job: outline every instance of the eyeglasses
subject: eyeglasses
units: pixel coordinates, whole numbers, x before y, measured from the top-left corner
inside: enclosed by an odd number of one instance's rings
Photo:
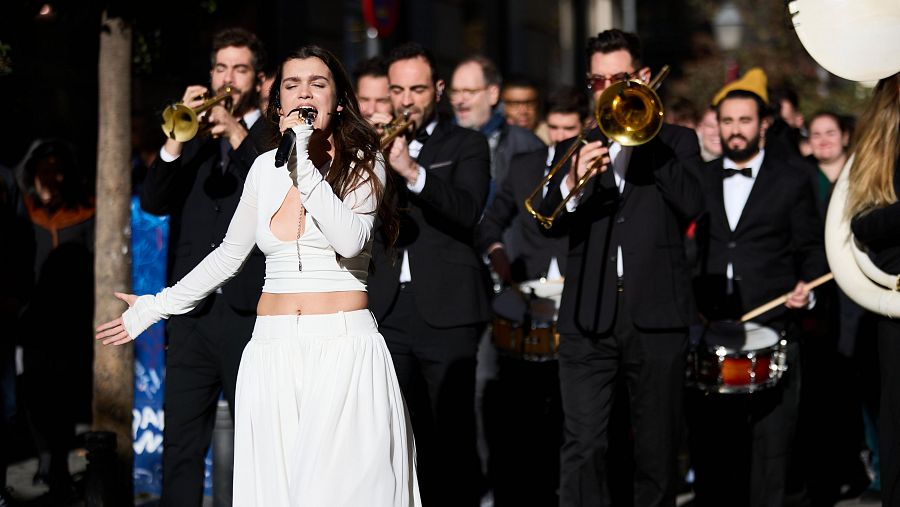
[[[503,102],[504,106],[508,109],[519,108],[532,108],[537,107],[538,103],[538,99],[531,99],[527,100],[504,100]]]
[[[590,90],[599,90],[604,88],[608,83],[611,84],[616,82],[623,81],[636,77],[637,73],[622,72],[608,76],[593,74],[587,74],[586,77],[587,88]]]
[[[470,98],[478,93],[487,89],[487,87],[481,87],[483,88],[469,89],[455,89],[451,88],[448,94],[451,99],[458,97],[466,98]]]

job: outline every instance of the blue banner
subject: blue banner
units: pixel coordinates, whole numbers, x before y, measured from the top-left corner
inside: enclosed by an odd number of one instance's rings
[[[159,322],[147,329],[134,343],[135,363],[133,420],[134,492],[156,495],[161,494],[164,417],[163,405],[165,373],[165,322]],[[133,197],[131,205],[132,249],[132,292],[139,295],[156,293],[166,286],[166,278],[168,235],[168,218],[151,215],[141,210],[138,197]]]
[[[165,322],[158,322],[149,328],[134,342],[135,364],[133,418],[134,494],[161,495],[164,416],[165,349]],[[169,233],[169,218],[149,214],[141,210],[138,197],[133,197],[131,204],[132,248],[132,292],[137,295],[154,294],[166,287],[167,252]],[[212,495],[212,457],[210,448],[205,458],[204,495]]]

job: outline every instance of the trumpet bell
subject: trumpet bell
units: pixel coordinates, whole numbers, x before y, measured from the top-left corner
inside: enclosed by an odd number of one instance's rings
[[[162,122],[161,127],[166,136],[179,142],[185,142],[191,139],[197,134],[199,127],[199,123],[197,115],[194,110],[180,103],[167,106],[162,113]]]
[[[647,142],[657,135],[663,123],[664,111],[660,98],[652,88],[636,80],[628,80],[615,83],[606,89],[597,100],[595,112],[600,130],[609,138],[624,146],[637,146]]]
[[[234,113],[235,104],[231,96],[234,89],[230,86],[226,86],[214,97],[205,99],[203,103],[197,107],[192,109],[181,103],[177,103],[167,106],[161,114],[162,118],[161,128],[166,136],[179,142],[185,142],[195,137],[200,129],[200,115],[221,102],[228,109],[230,114]],[[209,127],[209,123],[205,123],[205,127]]]

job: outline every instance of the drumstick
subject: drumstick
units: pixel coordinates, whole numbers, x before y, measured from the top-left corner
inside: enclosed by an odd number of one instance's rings
[[[741,317],[740,322],[746,322],[779,306],[785,303],[790,294],[788,293],[758,307],[745,314]],[[808,284],[807,289],[812,290],[821,285],[833,279],[833,273],[829,273],[814,280]]]

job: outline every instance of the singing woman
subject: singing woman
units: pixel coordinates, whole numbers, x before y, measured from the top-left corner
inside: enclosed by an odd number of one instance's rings
[[[377,134],[361,116],[349,79],[336,57],[318,46],[305,46],[286,57],[275,76],[267,116],[297,134],[293,153],[286,165],[275,166],[275,149],[260,156],[250,170],[239,205],[222,244],[177,284],[153,296],[115,295],[131,306],[121,317],[98,327],[97,340],[116,345],[126,344],[157,320],[186,312],[239,271],[255,243],[266,254],[266,275],[252,338],[243,353],[236,391],[234,504],[244,506],[420,506],[413,436],[390,355],[368,306],[366,286],[376,216],[389,237],[396,237],[396,218],[385,195],[387,182]],[[316,112],[312,125],[307,125],[299,112],[302,108]]]

